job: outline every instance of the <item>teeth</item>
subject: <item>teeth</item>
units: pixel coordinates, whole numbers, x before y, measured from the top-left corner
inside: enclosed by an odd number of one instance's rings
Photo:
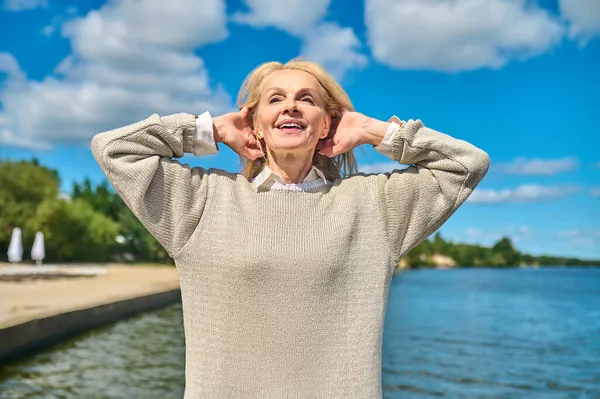
[[[280,128],[295,128],[302,129],[302,126],[298,124],[294,123],[285,123],[280,126]]]

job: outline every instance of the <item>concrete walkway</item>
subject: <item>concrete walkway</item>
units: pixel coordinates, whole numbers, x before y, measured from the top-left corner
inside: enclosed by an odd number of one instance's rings
[[[0,343],[0,359],[11,352],[17,352],[41,346],[42,341],[49,344],[65,337],[132,314],[160,306],[180,299],[178,277],[175,267],[107,265],[106,273],[87,277],[69,277],[44,280],[10,281],[0,281]],[[0,264],[0,274],[7,271],[12,265]]]
[[[107,273],[103,275],[89,277],[13,282],[0,282],[0,329],[22,323],[34,319],[56,315],[61,313],[84,309],[126,299],[177,289],[179,286],[177,273],[175,267],[110,265],[106,267]],[[0,271],[10,266],[1,265]]]

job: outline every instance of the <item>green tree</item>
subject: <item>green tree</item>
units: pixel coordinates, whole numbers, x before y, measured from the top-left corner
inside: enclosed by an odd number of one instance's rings
[[[120,239],[118,245],[112,247],[112,258],[127,260],[131,258],[136,261],[144,261],[166,263],[173,263],[167,252],[160,244],[147,230],[131,211],[116,192],[109,185],[106,180],[95,186],[91,183],[89,179],[85,179],[82,183],[73,183],[73,198],[85,201],[96,211],[110,218],[119,225],[118,235]]]
[[[405,255],[405,259],[406,259],[410,268],[422,268],[431,267],[435,264],[430,260],[433,253],[433,247],[431,241],[425,240],[412,249]]]
[[[164,263],[174,263],[162,246],[147,230],[143,225],[126,206],[119,212],[119,233],[123,240],[122,244],[118,247],[121,253],[129,253],[138,261],[146,261]]]
[[[434,253],[436,253],[446,255],[448,254],[450,244],[442,238],[440,232],[436,232],[433,238],[432,245],[432,249]]]
[[[36,231],[42,231],[45,237],[47,261],[70,262],[76,261],[83,262],[102,262],[109,261],[112,250],[116,244],[115,240],[119,229],[118,224],[107,217],[95,211],[89,204],[82,200],[49,199],[39,205],[36,216],[28,221],[25,226],[25,232],[32,237]]]
[[[39,165],[38,160],[34,159],[29,161],[20,161],[0,160],[0,248],[3,249],[0,254],[0,260],[7,260],[6,248],[8,248],[13,227],[24,227],[27,221],[35,217],[37,208],[43,201],[57,197],[60,183],[57,171]],[[23,235],[24,247],[32,244],[34,238],[27,235]]]
[[[519,252],[515,249],[511,241],[508,237],[502,237],[499,241],[494,244],[491,249],[492,255],[493,266],[519,266],[521,261],[521,256]]]
[[[81,183],[73,183],[73,187],[71,197],[74,199],[81,199],[87,202],[93,209],[110,218],[116,221],[119,219],[119,215],[123,208],[127,207],[116,192],[112,191],[107,181],[105,180],[94,187],[89,179],[87,178]]]

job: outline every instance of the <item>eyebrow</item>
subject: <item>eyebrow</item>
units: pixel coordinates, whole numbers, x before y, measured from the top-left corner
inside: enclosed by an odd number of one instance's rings
[[[310,88],[303,88],[298,91],[300,93],[302,93],[307,92],[316,97],[317,96],[317,92],[314,90]],[[282,88],[278,87],[274,87],[269,89],[265,92],[268,93],[273,91],[277,91],[281,92],[286,91]]]

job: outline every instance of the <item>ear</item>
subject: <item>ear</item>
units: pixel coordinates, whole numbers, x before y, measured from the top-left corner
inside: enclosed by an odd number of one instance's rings
[[[325,126],[323,131],[320,137],[322,139],[326,138],[329,134],[330,129],[331,127],[332,117],[329,115],[327,115],[325,121]]]

